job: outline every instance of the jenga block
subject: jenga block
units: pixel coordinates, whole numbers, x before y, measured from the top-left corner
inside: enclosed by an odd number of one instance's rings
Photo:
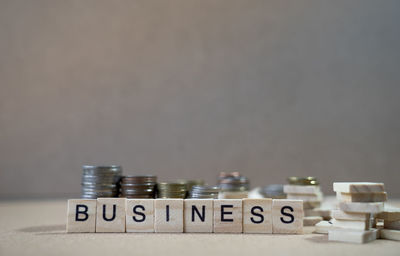
[[[184,202],[184,232],[196,232],[213,233],[213,199],[185,199]]]
[[[272,199],[268,198],[264,198],[262,199],[243,199],[243,233],[272,233]]]
[[[126,199],[126,232],[154,232],[154,199]]]
[[[352,220],[365,221],[370,219],[370,213],[359,213],[345,212],[341,210],[335,209],[337,210],[332,210],[332,218],[334,218],[340,220]]]
[[[331,210],[325,209],[316,208],[314,209],[305,209],[304,211],[304,215],[305,217],[314,216],[320,216],[324,218],[324,219],[326,218],[330,219],[331,215]]]
[[[385,219],[384,224],[384,228],[387,229],[396,230],[400,230],[400,220],[396,221],[386,221]]]
[[[303,208],[303,202],[300,200],[276,199],[274,199],[272,209],[273,229],[273,233],[282,233],[299,234],[303,233],[303,219],[304,215]]]
[[[331,221],[334,227],[336,228],[340,228],[350,230],[368,230],[370,226],[370,221],[368,220],[363,221],[353,220],[342,220],[332,219]]]
[[[125,198],[98,198],[97,203],[96,232],[125,232],[125,221],[126,217],[125,206]]]
[[[374,229],[369,230],[365,231],[351,230],[338,229],[334,229],[329,231],[328,239],[331,241],[336,241],[354,243],[366,243],[377,239],[378,234],[378,230]]]
[[[324,219],[320,216],[307,216],[309,217],[304,217],[303,220],[303,226],[314,226],[318,223]]]
[[[317,201],[303,201],[303,208],[304,210],[308,209],[312,209],[317,208],[321,206],[321,201],[319,200]]]
[[[302,200],[306,202],[311,201],[322,201],[322,193],[318,193],[320,194],[287,194],[287,199],[300,200]]]
[[[284,193],[289,194],[317,194],[321,193],[320,186],[308,185],[310,186],[296,185],[284,185]]]
[[[342,193],[338,192],[337,195],[337,199],[338,201],[347,202],[383,202],[387,201],[387,194],[386,192],[372,193]]]
[[[315,225],[315,233],[324,234],[328,234],[329,231],[335,229],[333,226],[332,222],[328,221],[321,221]]]
[[[334,182],[333,185],[333,189],[335,192],[350,193],[371,193],[384,192],[384,184],[382,183],[361,182]]]
[[[214,199],[214,233],[242,233],[242,199]]]
[[[400,241],[400,230],[381,229],[380,232],[380,238],[383,239],[393,240]]]
[[[155,199],[155,232],[164,232],[179,233],[183,232],[183,199]]]
[[[96,207],[97,199],[68,199],[67,220],[67,232],[69,233],[76,232],[80,233],[87,232],[95,232],[96,220]]]
[[[400,208],[386,207],[385,206],[383,212],[377,214],[376,218],[382,219],[386,221],[395,221],[400,220]]]
[[[378,213],[383,211],[384,203],[382,202],[369,203],[349,202],[341,202],[339,203],[339,207],[342,211],[349,212],[369,213]]]

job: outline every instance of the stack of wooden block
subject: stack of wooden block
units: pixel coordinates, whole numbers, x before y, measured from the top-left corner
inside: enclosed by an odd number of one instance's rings
[[[320,185],[284,185],[284,191],[287,195],[287,199],[303,200],[304,217],[303,222],[303,226],[313,226],[324,219],[330,219],[330,210],[324,210],[319,208],[321,204],[323,198],[323,194],[320,189]]]
[[[333,190],[337,193],[338,205],[338,209],[332,211],[331,230],[329,230],[329,240],[336,241],[360,243],[364,243],[372,241],[378,238],[378,229],[372,228],[376,215],[384,210],[384,202],[387,198],[383,183],[376,183],[356,182],[352,183],[342,182],[335,182],[333,185]]]
[[[384,239],[395,240],[400,241],[400,209],[391,207],[386,208],[386,205],[385,208],[383,212],[379,213],[376,217],[378,221],[382,221],[383,223],[383,228],[380,229],[380,238]]]

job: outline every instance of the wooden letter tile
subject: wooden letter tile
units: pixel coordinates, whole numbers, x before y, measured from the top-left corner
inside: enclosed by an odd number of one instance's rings
[[[303,220],[304,216],[303,205],[303,201],[299,200],[278,199],[274,199],[272,205],[273,233],[278,233],[303,234]]]
[[[96,222],[96,207],[97,199],[68,199],[67,222],[67,233],[78,232],[95,232]]]
[[[125,220],[126,216],[125,205],[125,198],[97,198],[97,209],[96,228],[96,232],[125,232]]]
[[[340,220],[352,220],[361,221],[365,221],[370,219],[370,214],[368,213],[359,213],[345,212],[341,210],[337,209],[333,210],[332,211],[332,218],[334,218]]]
[[[384,203],[382,202],[367,203],[353,202],[340,202],[339,204],[339,208],[343,211],[348,212],[367,213],[378,213],[382,212],[384,207]]]
[[[242,199],[214,199],[214,233],[242,233]]]
[[[126,232],[154,232],[154,199],[126,199]]]
[[[333,189],[335,192],[350,193],[371,193],[384,192],[384,184],[382,183],[361,182],[334,182],[333,185]]]
[[[347,202],[383,202],[387,201],[387,194],[386,192],[372,193],[343,193],[339,192],[338,191],[337,196],[338,201]]]
[[[272,199],[268,198],[258,199],[249,199],[245,198],[247,199],[243,199],[243,233],[272,233]]]
[[[184,232],[196,232],[213,233],[213,199],[185,199],[184,202]]]
[[[377,239],[378,234],[378,230],[374,229],[369,230],[365,231],[350,230],[340,229],[335,229],[329,231],[328,239],[331,241],[337,241],[353,243],[366,243]]]
[[[183,199],[155,199],[154,203],[155,211],[155,232],[173,232],[178,233],[183,232]]]

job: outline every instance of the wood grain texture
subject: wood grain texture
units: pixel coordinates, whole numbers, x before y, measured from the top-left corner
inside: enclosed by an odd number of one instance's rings
[[[335,192],[350,193],[372,193],[383,192],[385,191],[383,183],[362,182],[334,182],[333,185],[333,189]]]
[[[243,199],[243,233],[272,233],[272,199],[268,198],[261,199]]]
[[[303,220],[304,216],[303,207],[303,201],[299,200],[279,199],[274,199],[272,204],[273,224],[273,233],[303,234]]]
[[[303,226],[314,226],[318,223],[324,219],[320,216],[308,216],[303,218]]]
[[[371,193],[345,193],[337,192],[337,199],[338,201],[347,202],[383,202],[387,201],[387,193],[385,192]]]
[[[386,221],[395,221],[400,220],[400,208],[388,207],[385,206],[384,210],[376,215],[377,218],[382,219]]]
[[[378,213],[383,211],[384,207],[384,203],[380,202],[369,203],[349,202],[341,202],[339,203],[339,207],[342,211],[349,212],[369,213]]]
[[[400,230],[382,229],[380,229],[380,238],[383,239],[393,240],[400,241]]]
[[[332,211],[332,218],[334,218],[340,220],[354,220],[365,221],[370,219],[370,213],[357,213],[347,212],[337,209],[333,210]]]
[[[215,233],[242,233],[242,199],[215,199],[214,202],[214,229],[213,229]]]
[[[126,232],[154,232],[154,199],[126,199]]]
[[[97,201],[96,227],[96,232],[125,232],[125,225],[126,215],[125,206],[126,206],[125,202],[126,198],[98,198]]]
[[[209,233],[213,233],[213,215],[214,211],[213,206],[214,199],[184,199],[184,232],[192,232],[196,233],[198,232]]]
[[[320,187],[321,186],[316,186],[312,185],[308,186],[298,185],[284,185],[284,193],[289,194],[317,194],[321,192]]]
[[[66,229],[68,233],[72,233],[76,232],[79,233],[83,233],[90,232],[91,233],[96,231],[96,209],[97,199],[68,199],[67,218],[67,222]],[[77,213],[78,210],[78,215]]]
[[[179,233],[183,232],[183,199],[155,199],[154,203],[155,211],[155,232],[162,232]]]

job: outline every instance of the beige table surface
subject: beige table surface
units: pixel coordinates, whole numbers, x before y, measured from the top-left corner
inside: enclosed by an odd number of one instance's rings
[[[84,234],[67,234],[65,230],[67,201],[63,200],[56,201],[8,201],[0,202],[0,255],[59,255],[161,255],[165,256],[174,255],[248,255],[340,255],[355,255],[359,256],[374,255],[400,255],[400,242],[387,240],[377,240],[364,245],[329,242],[326,235],[312,234],[312,228],[306,228],[306,235],[282,235],[270,234],[266,235],[244,234],[154,234],[117,233],[109,234],[100,233]]]

